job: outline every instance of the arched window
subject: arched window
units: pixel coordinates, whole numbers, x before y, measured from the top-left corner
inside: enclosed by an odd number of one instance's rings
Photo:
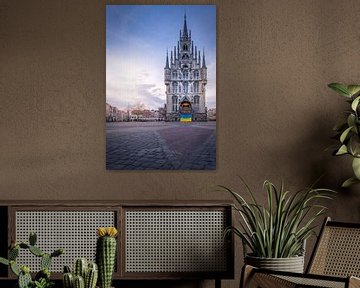
[[[173,71],[172,75],[173,79],[176,79],[177,77],[177,71]]]
[[[184,82],[183,85],[184,90],[183,88],[185,94],[186,93],[188,92],[188,82]]]
[[[200,71],[196,70],[194,72],[194,79],[199,79],[199,72]]]
[[[173,96],[172,99],[172,111],[175,112],[177,111],[177,103],[178,101],[177,96]]]
[[[194,82],[194,92],[199,92],[199,82]]]
[[[188,50],[188,48],[187,44],[184,44],[183,46],[183,50],[186,51]]]
[[[188,72],[186,69],[183,73],[184,77],[184,79],[188,79]]]
[[[177,93],[177,86],[178,88],[177,82],[173,82],[172,85],[172,91],[173,93]]]
[[[194,98],[194,104],[199,104],[200,96],[199,95],[195,95]]]

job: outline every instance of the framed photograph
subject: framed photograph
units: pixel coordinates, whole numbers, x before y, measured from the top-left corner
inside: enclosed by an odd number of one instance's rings
[[[216,5],[107,5],[106,12],[106,168],[110,170],[216,170]]]

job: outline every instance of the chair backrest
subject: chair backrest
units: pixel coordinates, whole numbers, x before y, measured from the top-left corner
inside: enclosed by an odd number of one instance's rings
[[[322,275],[337,276],[353,276],[360,277],[360,224],[351,223],[335,222],[328,218],[326,218],[322,228],[312,256],[307,269],[307,273]]]

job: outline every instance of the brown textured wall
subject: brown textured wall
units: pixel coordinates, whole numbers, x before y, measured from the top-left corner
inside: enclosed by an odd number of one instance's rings
[[[20,1],[0,0],[0,200],[25,199],[135,199],[192,200],[223,199],[228,197],[210,188],[214,184],[223,184],[235,187],[240,185],[237,175],[242,175],[255,190],[258,196],[264,198],[261,188],[263,180],[268,178],[278,183],[284,179],[288,187],[294,189],[309,184],[321,174],[326,172],[321,185],[337,189],[351,171],[350,164],[344,157],[335,159],[323,150],[331,144],[332,126],[341,119],[345,105],[342,98],[329,90],[326,85],[331,82],[360,82],[360,22],[355,19],[360,13],[359,0],[337,1],[243,0],[195,1],[198,3],[217,3],[218,65],[217,70],[218,144],[218,167],[216,172],[132,172],[105,170],[105,135],[104,124],[105,102],[105,1],[26,0]],[[346,221],[360,221],[359,187],[341,192],[329,211],[333,218]],[[118,0],[111,3],[171,4],[176,1],[134,1]],[[236,281],[226,281],[225,287],[237,287]],[[178,0],[177,3],[196,3]],[[240,269],[240,259],[236,268]]]

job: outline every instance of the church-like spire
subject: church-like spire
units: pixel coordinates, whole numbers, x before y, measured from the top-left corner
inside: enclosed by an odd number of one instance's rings
[[[198,64],[200,65],[201,58],[201,54],[199,50],[198,52]]]
[[[192,45],[191,52],[193,55],[194,51],[194,44],[192,40]]]
[[[171,56],[170,61],[172,65],[173,63],[173,51],[171,51]]]
[[[207,68],[206,65],[205,59],[205,55],[204,48],[203,49],[203,53],[202,64],[202,68]]]
[[[198,59],[197,61],[198,57],[197,59],[198,54],[197,51],[197,46],[195,46],[195,59],[197,63]]]
[[[174,46],[174,58],[176,61],[177,56],[176,58],[176,46]]]
[[[166,58],[166,63],[165,67],[166,69],[170,69],[169,62],[168,54],[168,50],[167,49]]]
[[[183,37],[188,37],[188,32],[186,18],[186,13],[184,14],[184,18],[183,33]]]

